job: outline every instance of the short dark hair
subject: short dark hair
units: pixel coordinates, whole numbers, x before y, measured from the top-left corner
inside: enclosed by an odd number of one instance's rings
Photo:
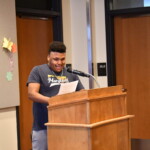
[[[51,44],[50,42],[49,51],[47,52],[51,53],[49,52],[54,52],[65,53],[66,51],[66,47],[64,43],[59,41],[53,41]]]

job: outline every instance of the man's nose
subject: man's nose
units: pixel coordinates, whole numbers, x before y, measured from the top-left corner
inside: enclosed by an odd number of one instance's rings
[[[62,64],[62,60],[58,60],[58,64]]]

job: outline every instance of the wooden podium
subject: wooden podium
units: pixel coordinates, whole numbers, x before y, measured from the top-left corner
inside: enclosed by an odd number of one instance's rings
[[[48,111],[48,123],[46,123],[48,130],[48,150],[130,150],[130,119],[134,115],[127,115],[126,104],[126,92],[122,92],[122,86],[112,86],[114,87],[102,88],[98,89],[84,90],[77,92],[61,95],[50,98],[49,102]]]

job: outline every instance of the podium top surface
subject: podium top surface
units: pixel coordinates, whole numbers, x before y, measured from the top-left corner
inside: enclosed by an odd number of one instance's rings
[[[50,98],[49,101],[49,105],[48,107],[56,106],[66,104],[73,103],[77,103],[81,102],[90,101],[97,99],[105,98],[110,97],[126,95],[126,92],[123,92],[123,89],[122,85],[117,85],[119,86],[113,86],[104,88],[100,88],[87,90],[83,90],[79,91],[66,94],[60,95],[55,96]]]

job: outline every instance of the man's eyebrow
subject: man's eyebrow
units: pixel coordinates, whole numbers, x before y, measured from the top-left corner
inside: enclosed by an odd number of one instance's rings
[[[56,57],[52,59],[59,59],[62,60],[66,58],[64,57],[62,58]]]

